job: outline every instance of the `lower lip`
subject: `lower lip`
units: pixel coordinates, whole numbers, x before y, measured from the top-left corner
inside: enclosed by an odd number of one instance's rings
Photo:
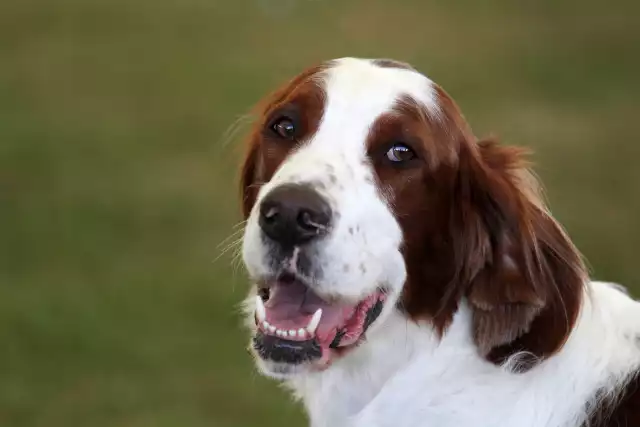
[[[323,354],[322,349],[316,340],[312,339],[304,341],[293,341],[275,336],[267,335],[259,331],[255,336],[253,340],[253,347],[262,359],[280,363],[299,364],[303,362],[322,358]]]

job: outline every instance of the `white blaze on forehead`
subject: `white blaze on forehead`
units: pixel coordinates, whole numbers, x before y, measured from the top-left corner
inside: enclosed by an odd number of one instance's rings
[[[389,106],[389,102],[394,102],[401,94],[408,94],[420,101],[430,110],[437,111],[437,106],[434,91],[434,83],[424,75],[412,69],[391,67],[382,67],[377,65],[371,60],[352,58],[342,58],[332,61],[326,72],[328,84],[327,88],[344,99],[352,102],[356,100],[363,100],[363,96],[372,104],[379,106]]]
[[[352,144],[363,144],[370,127],[380,115],[389,112],[400,98],[407,95],[422,103],[428,111],[435,115],[439,112],[434,83],[425,76],[411,69],[383,67],[376,65],[370,60],[343,58],[332,62],[330,67],[325,71],[325,81],[326,103],[324,113],[317,136],[329,130],[345,137],[334,138],[334,143],[344,144],[348,141]]]

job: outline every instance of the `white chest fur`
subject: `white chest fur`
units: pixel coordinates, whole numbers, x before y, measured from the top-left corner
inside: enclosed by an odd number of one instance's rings
[[[581,312],[573,332],[560,352],[526,373],[510,373],[508,366],[498,367],[479,357],[471,340],[468,313],[464,306],[459,310],[444,337],[440,341],[428,324],[412,324],[399,314],[395,314],[376,329],[371,331],[367,342],[323,372],[291,380],[288,384],[303,402],[310,418],[312,427],[457,427],[464,425],[483,427],[577,427],[586,419],[588,403],[596,397],[614,394],[640,365],[640,306],[613,285],[595,282],[588,287]]]

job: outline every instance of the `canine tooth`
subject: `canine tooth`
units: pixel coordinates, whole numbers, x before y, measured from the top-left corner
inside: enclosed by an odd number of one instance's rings
[[[256,310],[256,314],[258,322],[262,322],[266,320],[266,310],[263,303],[262,299],[260,296],[256,296],[255,300]]]
[[[267,321],[263,321],[262,324],[265,329],[268,329],[269,327],[269,323]]]
[[[270,325],[269,324],[268,329],[270,333],[274,333],[276,331],[276,327],[272,325]]]
[[[314,335],[319,324],[321,319],[322,314],[322,310],[320,307],[314,314],[307,327],[308,328],[306,328],[310,335]]]
[[[294,337],[297,335],[297,331],[292,329],[293,330],[289,330],[289,336]]]
[[[304,338],[306,335],[306,330],[304,328],[300,328],[298,331],[298,335],[300,338]]]

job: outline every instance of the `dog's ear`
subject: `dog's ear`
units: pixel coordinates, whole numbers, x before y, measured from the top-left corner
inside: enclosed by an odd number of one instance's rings
[[[259,186],[257,182],[258,178],[258,145],[253,141],[251,141],[246,151],[240,172],[241,205],[243,217],[247,219],[255,202],[259,190]]]
[[[563,230],[547,211],[540,196],[535,179],[528,173],[523,161],[523,153],[519,149],[501,146],[492,141],[482,141],[474,145],[463,146],[460,156],[459,174],[456,186],[458,208],[454,228],[463,235],[453,238],[456,256],[463,267],[459,272],[462,283],[466,283],[464,295],[472,310],[473,322],[473,337],[481,354],[494,362],[500,363],[513,354],[526,352],[540,359],[557,351],[567,338],[578,313],[586,275],[580,255]]]

